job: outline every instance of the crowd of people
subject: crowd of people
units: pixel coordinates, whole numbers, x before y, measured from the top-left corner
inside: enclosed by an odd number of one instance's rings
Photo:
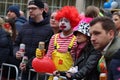
[[[8,7],[6,16],[4,18],[0,18],[0,66],[4,63],[12,64],[18,67],[20,79],[23,80],[28,80],[29,73],[29,69],[33,69],[32,64],[33,59],[36,57],[36,54],[40,55],[41,53],[38,47],[39,42],[44,42],[45,44],[45,53],[47,53],[43,56],[49,57],[52,60],[55,65],[57,71],[53,71],[53,76],[48,76],[48,80],[53,80],[55,76],[59,77],[60,76],[64,76],[69,80],[100,80],[100,74],[104,73],[106,75],[106,79],[104,80],[119,80],[120,78],[120,37],[119,39],[120,33],[120,12],[115,12],[112,14],[112,18],[105,15],[101,13],[101,10],[97,7],[92,5],[87,7],[85,10],[84,14],[79,13],[76,7],[74,6],[65,6],[59,9],[56,9],[52,11],[54,12],[50,12],[49,7],[47,3],[40,0],[30,0],[27,5],[27,9],[29,13],[29,19],[26,18],[23,11],[21,11],[19,6],[17,5],[11,5]],[[7,80],[8,74],[8,67],[3,67],[5,68],[1,69],[3,73],[2,76],[2,80]],[[9,78],[11,79],[9,80],[15,80],[15,76],[16,76],[14,67],[12,69],[11,74]],[[30,77],[30,80],[36,80],[36,72],[33,72]],[[40,74],[39,76],[39,80],[43,80],[45,79],[45,75],[44,74]],[[23,50],[19,49],[21,44],[25,44]],[[23,62],[23,61],[24,56],[27,60],[27,63]],[[58,79],[62,80],[61,78]]]

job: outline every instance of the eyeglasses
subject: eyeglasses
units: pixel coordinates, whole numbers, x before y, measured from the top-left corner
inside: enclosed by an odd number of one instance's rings
[[[31,7],[27,8],[27,10],[35,10],[39,8],[36,7]]]

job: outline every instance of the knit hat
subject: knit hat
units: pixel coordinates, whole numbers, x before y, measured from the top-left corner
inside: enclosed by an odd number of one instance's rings
[[[28,5],[35,5],[40,8],[44,8],[44,3],[40,0],[33,0],[29,1]]]
[[[18,18],[20,15],[20,11],[19,13],[20,9],[18,5],[12,5],[8,7],[7,12],[10,11],[14,12],[17,16]]]
[[[78,34],[76,33],[79,32],[80,32],[85,35],[90,36],[89,30],[90,24],[89,26],[90,21],[94,18],[90,18],[86,17],[82,20],[81,19],[80,25],[79,23],[78,29],[74,31],[74,35]]]

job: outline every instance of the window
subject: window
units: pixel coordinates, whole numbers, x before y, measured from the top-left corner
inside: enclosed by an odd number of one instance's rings
[[[25,12],[26,15],[27,11],[27,1],[29,0],[0,0],[0,14],[1,16],[5,16],[7,12],[7,8],[11,5],[15,4],[20,6],[20,9]],[[60,8],[66,5],[68,5],[75,6],[76,0],[44,0],[42,1],[46,1],[48,4],[51,11],[52,11],[57,8]]]
[[[11,5],[15,4],[20,6],[20,9],[24,11],[26,15],[27,4],[27,0],[0,0],[0,16],[3,16],[1,17],[6,16],[7,10],[7,8]]]
[[[3,9],[4,10],[5,9],[5,5],[2,3],[0,3],[0,14],[1,16],[4,15]]]
[[[90,5],[94,5],[101,8],[102,6],[103,8],[103,3],[107,1],[105,0],[86,0],[86,7]]]
[[[46,0],[46,1],[48,4],[51,11],[52,11],[56,8],[60,8],[67,5],[74,6],[75,6],[76,0],[47,0],[49,1]]]

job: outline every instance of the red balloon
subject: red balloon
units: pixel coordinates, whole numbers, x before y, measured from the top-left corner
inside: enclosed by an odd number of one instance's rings
[[[55,66],[53,62],[50,58],[46,57],[42,57],[44,58],[34,58],[32,62],[32,66],[33,68],[36,72],[47,73],[54,73],[52,72],[56,70]]]

